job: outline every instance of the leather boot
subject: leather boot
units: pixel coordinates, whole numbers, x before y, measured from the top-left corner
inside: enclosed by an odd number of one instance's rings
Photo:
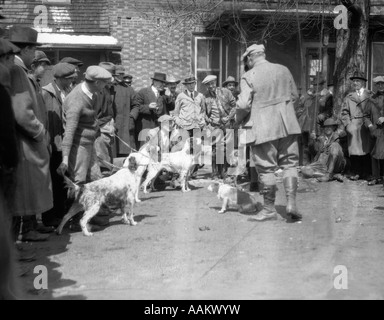
[[[258,178],[258,174],[255,167],[250,167],[250,175],[251,179],[250,188],[250,192],[258,192],[260,191],[259,187]]]
[[[253,218],[248,219],[251,221],[256,221],[260,222],[270,220],[277,220],[277,213],[275,209],[275,202],[276,192],[277,188],[276,185],[268,185],[270,186],[265,185],[263,189],[263,193],[264,203],[263,209]]]
[[[293,220],[301,220],[302,216],[298,211],[296,204],[296,194],[298,186],[298,178],[296,177],[286,177],[288,178],[284,178],[283,183],[285,189],[287,201],[286,212],[288,216],[289,217]]]

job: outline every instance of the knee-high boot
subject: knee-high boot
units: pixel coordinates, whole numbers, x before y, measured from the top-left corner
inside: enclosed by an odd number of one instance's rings
[[[286,210],[287,215],[293,220],[301,220],[302,216],[298,211],[296,203],[296,196],[298,185],[298,178],[296,177],[288,177],[284,178],[283,183],[286,194],[287,203]]]
[[[250,219],[252,221],[256,221],[260,222],[270,220],[277,220],[277,213],[275,209],[275,201],[277,188],[276,185],[264,185],[263,191],[264,205],[262,211],[259,212],[255,217]]]

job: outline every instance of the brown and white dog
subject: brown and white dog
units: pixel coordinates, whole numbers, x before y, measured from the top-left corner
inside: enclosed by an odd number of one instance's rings
[[[132,157],[129,161],[128,167],[120,170],[111,176],[80,186],[76,185],[68,178],[64,177],[69,190],[69,196],[73,196],[75,200],[69,211],[64,217],[57,230],[57,234],[61,234],[64,226],[72,217],[82,210],[85,210],[82,219],[80,221],[80,225],[85,236],[92,236],[93,234],[87,230],[88,221],[95,216],[99,211],[103,203],[114,204],[120,208],[123,214],[123,223],[128,224],[135,225],[133,209],[134,205],[137,185],[135,172],[137,168],[136,158]],[[127,211],[129,211],[129,215],[127,218]]]
[[[160,149],[158,146],[152,144],[148,142],[142,146],[138,152],[131,153],[124,162],[123,167],[128,167],[130,159],[134,157],[136,161],[138,167],[136,171],[136,186],[137,184],[135,200],[138,204],[142,201],[139,199],[139,192],[141,184],[142,177],[144,173],[147,169],[149,164],[154,163],[158,163],[158,153]]]
[[[217,181],[219,182],[214,182],[208,186],[208,190],[214,193],[217,193],[217,197],[222,200],[222,207],[219,213],[225,213],[228,209],[230,205],[241,212],[253,212],[261,210],[261,203],[258,203],[256,199],[249,193],[238,189],[225,183]]]
[[[182,188],[182,192],[187,192],[191,191],[188,185],[188,182],[191,172],[195,165],[194,162],[194,155],[190,153],[190,145],[192,138],[188,138],[185,142],[183,149],[181,151],[173,152],[166,154],[162,154],[162,160],[158,163],[150,163],[148,166],[148,173],[146,179],[143,184],[143,189],[144,193],[148,193],[147,188],[148,184],[152,181],[164,170],[175,173],[180,174],[178,179]]]

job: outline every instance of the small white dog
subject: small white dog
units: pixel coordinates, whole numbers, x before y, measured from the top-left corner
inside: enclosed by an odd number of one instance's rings
[[[170,172],[179,173],[179,181],[182,188],[182,192],[187,192],[191,191],[188,186],[188,182],[191,172],[195,165],[194,162],[194,155],[190,154],[190,140],[193,138],[188,138],[185,142],[183,149],[179,151],[167,154],[162,154],[162,161],[157,163],[153,162],[148,165],[148,173],[146,179],[143,184],[143,189],[144,193],[148,193],[147,188],[150,181],[154,181],[159,174],[164,169]]]
[[[139,193],[142,177],[144,173],[150,164],[154,163],[158,163],[158,151],[161,149],[157,146],[148,142],[142,146],[138,152],[131,153],[124,162],[123,167],[128,167],[129,161],[133,156],[135,159],[138,167],[136,173],[136,186],[137,184],[135,200],[138,203],[142,202],[139,198]]]
[[[212,192],[217,193],[217,197],[222,200],[222,209],[217,213],[225,213],[230,205],[234,207],[243,213],[248,212],[253,212],[261,210],[261,203],[258,203],[256,199],[252,195],[247,192],[240,190],[235,187],[229,185],[222,182],[214,182],[208,186],[208,190]]]
[[[133,156],[129,161],[128,167],[120,170],[111,176],[79,186],[73,183],[71,180],[64,176],[67,185],[69,189],[69,196],[73,196],[75,200],[69,211],[64,217],[57,229],[57,234],[61,234],[64,226],[72,217],[82,210],[85,210],[82,219],[80,221],[80,225],[85,236],[92,236],[93,234],[87,230],[88,221],[95,216],[99,211],[103,203],[116,204],[121,210],[123,214],[123,223],[128,224],[135,225],[133,209],[137,190],[136,176],[135,172],[137,168],[136,160]],[[127,211],[129,211],[129,215],[127,218]]]

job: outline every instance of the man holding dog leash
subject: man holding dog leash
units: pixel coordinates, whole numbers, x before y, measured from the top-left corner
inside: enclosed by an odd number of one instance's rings
[[[283,169],[283,183],[287,199],[286,211],[289,218],[294,221],[301,220],[302,216],[298,211],[296,205],[296,195],[298,184],[298,174],[297,170],[299,155],[297,137],[301,132],[295,113],[293,103],[298,97],[297,89],[290,71],[284,66],[267,62],[264,45],[255,44],[247,48],[242,58],[249,69],[241,78],[241,91],[237,104],[236,121],[237,125],[243,123],[243,128],[247,129],[247,144],[251,146],[251,155],[255,163],[258,172],[264,198],[264,209],[253,219],[256,221],[277,220],[277,213],[275,208],[276,186],[275,170]]]

